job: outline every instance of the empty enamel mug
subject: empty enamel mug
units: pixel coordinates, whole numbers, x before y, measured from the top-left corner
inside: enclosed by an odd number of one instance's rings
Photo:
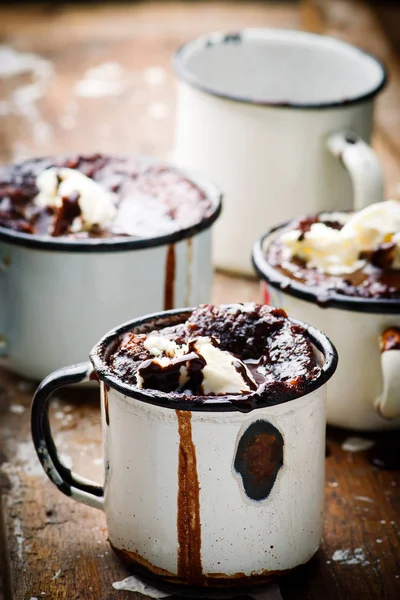
[[[109,371],[107,359],[123,333],[133,330],[139,333],[183,322],[191,315],[191,309],[166,312],[134,320],[110,332],[95,346],[90,355],[91,362],[61,369],[48,376],[39,386],[32,403],[32,435],[39,458],[48,476],[63,493],[78,501],[105,511],[110,544],[118,556],[135,572],[175,583],[204,586],[236,585],[262,582],[308,561],[319,548],[323,530],[325,436],[325,385],[335,371],[337,360],[336,351],[326,337],[312,327],[304,325],[321,368],[319,376],[311,381],[304,395],[283,403],[261,402],[252,410],[240,408],[240,402],[232,403],[228,396],[180,399],[129,385]],[[100,380],[105,477],[103,487],[74,474],[63,464],[50,431],[48,412],[51,394],[60,387],[94,377]]]
[[[396,429],[400,426],[400,300],[352,297],[332,292],[322,303],[318,297],[318,289],[286,277],[267,262],[265,255],[268,245],[280,232],[284,225],[272,230],[257,241],[253,249],[253,264],[263,283],[264,302],[285,310],[292,317],[312,323],[330,337],[338,351],[340,361],[333,384],[327,385],[327,422],[331,425],[358,430],[373,430]]]
[[[376,58],[357,48],[336,39],[298,31],[257,29],[248,29],[233,34],[215,33],[203,36],[182,46],[174,55],[174,66],[179,80],[174,159],[180,165],[197,169],[214,180],[225,192],[224,214],[214,230],[213,258],[217,267],[234,272],[252,273],[249,254],[254,241],[271,226],[300,214],[312,214],[327,210],[359,209],[366,205],[383,199],[382,173],[378,160],[368,144],[371,134],[374,96],[384,87],[386,79],[385,69]]]
[[[0,355],[5,356],[4,365],[19,375],[39,380],[58,367],[84,360],[95,342],[104,331],[134,315],[210,301],[213,270],[211,264],[211,227],[221,212],[221,194],[217,188],[202,177],[178,171],[206,194],[212,205],[211,213],[193,226],[164,235],[148,238],[119,237],[72,239],[65,237],[40,236],[0,227]]]

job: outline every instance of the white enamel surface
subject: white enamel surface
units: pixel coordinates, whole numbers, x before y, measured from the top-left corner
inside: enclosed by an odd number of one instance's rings
[[[192,416],[193,438],[197,450],[198,471],[201,490],[200,496],[202,531],[202,561],[204,571],[208,573],[222,572],[231,575],[238,572],[250,573],[266,570],[284,570],[306,562],[316,551],[322,538],[323,520],[323,494],[325,447],[324,421],[325,417],[325,402],[323,390],[318,391],[287,404],[258,410],[247,416],[223,417],[217,421],[209,417],[203,418],[197,413]],[[284,464],[267,499],[256,502],[247,497],[243,488],[241,476],[235,472],[232,464],[238,440],[252,422],[265,419],[274,425],[284,437]]]
[[[332,425],[359,430],[378,430],[400,428],[400,416],[391,420],[384,419],[378,412],[375,406],[376,400],[382,395],[383,387],[379,341],[380,336],[387,327],[400,326],[400,315],[388,315],[346,311],[333,308],[322,308],[311,302],[307,302],[273,289],[269,285],[270,303],[285,309],[291,317],[310,323],[329,337],[338,351],[339,361],[336,373],[327,385],[327,422]]]
[[[138,402],[110,389],[108,393],[109,403],[109,426],[105,424],[104,404],[102,400],[102,421],[104,452],[104,464],[110,468],[105,477],[105,508],[109,538],[112,544],[118,548],[135,552],[153,564],[174,573],[177,573],[177,555],[176,550],[178,545],[177,526],[178,455],[179,441],[177,420],[175,411],[164,409]]]
[[[392,349],[381,353],[381,365],[383,381],[383,390],[381,396],[377,397],[376,407],[380,414],[387,419],[400,418],[400,350]]]
[[[12,370],[26,377],[41,379],[56,368],[86,360],[89,352],[99,338],[117,324],[148,313],[164,310],[167,246],[138,250],[95,253],[76,253],[36,250],[0,242],[0,261],[10,262],[10,266],[0,273],[0,332],[7,340],[8,359],[7,364]],[[191,306],[210,301],[212,274],[210,258],[211,244],[209,228],[192,238],[192,246],[186,239],[175,244],[176,260],[175,285],[175,307]]]
[[[213,260],[218,267],[233,271],[251,273],[250,254],[253,241],[270,227],[301,214],[312,214],[320,211],[350,209],[353,205],[352,178],[335,155],[326,147],[330,135],[336,132],[352,132],[368,143],[372,126],[372,101],[368,100],[354,105],[343,105],[322,110],[266,106],[234,101],[204,92],[182,81],[178,87],[174,159],[180,165],[198,170],[217,183],[224,192],[224,210],[215,228]],[[344,62],[340,43],[335,41],[327,53],[318,44],[325,44],[326,38],[313,38],[315,60],[325,63],[324,82],[328,77],[331,102],[344,97],[325,61],[328,55],[334,57],[346,79],[356,66],[358,77],[350,76],[353,91],[374,87],[377,81],[377,71],[382,72],[374,61],[357,50],[352,49],[352,63]],[[267,51],[275,61],[280,57],[279,68],[274,71],[280,83],[291,88],[285,91],[290,95],[279,100],[311,102],[323,97],[323,91],[317,93],[317,80],[311,87],[298,67],[296,51],[286,54],[285,45],[274,38],[272,53],[270,45],[256,44],[248,51],[256,57],[259,50],[262,65]],[[346,157],[345,165],[352,171],[358,205],[381,200],[382,184],[376,159],[373,174],[363,144],[357,144]],[[214,65],[204,60],[200,69],[200,58],[196,54],[197,75],[206,80],[206,67],[226,87],[232,86],[231,80],[241,73],[237,68],[240,61],[231,61],[223,73],[219,60]],[[252,86],[257,86],[266,70],[256,60],[254,68],[242,71],[255,81],[241,80],[240,87],[245,83],[245,96],[251,95]],[[224,44],[218,52],[232,54],[245,45]],[[286,32],[285,36],[293,37],[293,44],[303,46],[294,32]],[[268,93],[260,89],[261,99]],[[270,89],[278,89],[276,80]],[[311,34],[300,34],[304,40]],[[213,49],[205,47],[203,54]],[[346,44],[344,52],[350,52]],[[345,63],[349,71],[342,69]]]
[[[325,443],[325,386],[315,392],[291,402],[245,414],[237,413],[192,413],[192,438],[195,446],[200,490],[201,547],[202,567],[205,574],[222,573],[228,576],[241,571],[248,575],[267,570],[284,570],[305,562],[315,553],[321,540],[323,523],[323,498]],[[105,508],[110,541],[114,546],[136,552],[156,567],[177,573],[177,533],[178,455],[179,443],[177,418],[174,410],[148,405],[124,396],[112,389],[108,391],[109,409],[109,425],[105,423],[104,407],[102,401],[102,422],[106,471],[105,494]],[[244,491],[240,475],[234,471],[233,464],[238,440],[250,424],[261,419],[269,421],[280,431],[284,439],[284,465],[280,470],[269,497],[259,502],[249,499]]]

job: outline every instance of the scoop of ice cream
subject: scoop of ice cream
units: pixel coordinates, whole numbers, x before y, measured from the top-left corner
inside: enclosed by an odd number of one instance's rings
[[[144,346],[155,358],[144,361],[139,365],[137,373],[137,387],[142,388],[157,389],[163,391],[180,391],[186,389],[195,394],[208,395],[237,394],[243,394],[257,389],[257,385],[247,366],[232,354],[219,348],[219,342],[216,338],[206,337],[201,337],[190,340],[187,344],[179,345],[172,341],[159,335],[151,335],[144,341]]]
[[[342,230],[333,229],[324,224],[319,222],[311,225],[310,230],[302,235],[300,231],[296,230],[289,231],[282,235],[282,241],[285,247],[289,250],[291,255],[299,258],[305,261],[308,267],[333,275],[350,273],[357,269],[362,267],[365,261],[359,259],[360,252],[355,235],[351,233],[348,235],[341,235]]]
[[[58,208],[62,206],[62,199],[77,195],[80,212],[81,225],[80,229],[89,229],[96,224],[101,228],[105,228],[112,222],[116,215],[117,211],[115,204],[115,195],[106,190],[92,179],[86,176],[81,172],[75,169],[51,167],[40,173],[36,179],[36,183],[39,193],[35,199],[35,204],[39,206],[51,206]]]
[[[400,202],[393,200],[373,204],[355,213],[350,216],[342,213],[344,225],[340,230],[330,227],[322,222],[313,223],[308,231],[302,233],[298,230],[292,230],[282,234],[282,243],[292,257],[297,257],[305,261],[309,267],[331,275],[340,275],[353,272],[363,267],[366,261],[362,254],[374,251],[384,244],[391,243],[395,244],[394,258],[392,267],[396,269],[400,261]]]
[[[202,370],[203,376],[203,381],[202,386],[204,395],[214,394],[243,393],[256,389],[257,385],[246,365],[239,359],[233,356],[230,352],[220,350],[216,344],[215,338],[199,337],[192,342],[192,347],[196,353],[204,358],[206,363]]]

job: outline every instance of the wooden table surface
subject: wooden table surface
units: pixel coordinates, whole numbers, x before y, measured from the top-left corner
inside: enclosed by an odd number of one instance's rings
[[[172,144],[174,101],[174,79],[169,65],[172,52],[180,43],[201,33],[220,28],[230,30],[245,26],[302,28],[339,36],[377,54],[388,65],[391,83],[378,100],[373,143],[383,163],[387,194],[400,196],[400,77],[399,40],[393,38],[393,31],[399,31],[399,13],[394,6],[374,8],[360,1],[309,0],[302,3],[212,2],[149,2],[71,6],[55,3],[25,7],[0,7],[0,94],[0,161],[11,160],[52,152],[85,151],[129,152],[168,157]],[[34,453],[29,434],[29,406],[34,385],[0,370],[0,490],[1,494],[0,543],[0,597],[28,600],[35,598],[101,600],[135,598],[135,593],[115,591],[111,584],[128,575],[108,547],[104,515],[62,496],[44,475]],[[379,469],[371,463],[367,451],[351,452],[342,448],[343,441],[355,433],[328,429],[328,455],[326,461],[326,505],[324,542],[316,557],[306,566],[280,582],[276,599],[400,599],[400,477],[397,471]],[[93,390],[82,393],[64,391],[53,406],[53,427],[60,450],[79,473],[101,481],[102,471],[98,397]],[[257,283],[220,275],[215,277],[214,298],[215,302],[261,300]],[[114,95],[104,96],[89,69],[109,63]],[[366,437],[387,445],[391,435]],[[19,75],[10,75],[3,66],[11,61]],[[27,63],[34,73],[22,72]]]

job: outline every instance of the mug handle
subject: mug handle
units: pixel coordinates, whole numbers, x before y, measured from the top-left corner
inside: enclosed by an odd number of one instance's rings
[[[375,153],[369,145],[358,135],[349,131],[342,131],[332,134],[328,139],[327,146],[331,153],[339,159],[350,175],[353,184],[354,196],[353,206],[355,210],[360,210],[373,203],[384,200],[384,189],[382,168],[378,159]]]
[[[88,381],[92,370],[91,363],[87,362],[55,370],[41,382],[34,395],[31,408],[31,430],[33,442],[39,459],[48,477],[58,488],[62,492],[78,501],[95,508],[104,509],[104,491],[102,487],[93,482],[74,473],[64,465],[59,456],[51,432],[49,418],[49,410],[51,395],[58,389],[70,384]]]
[[[380,335],[381,365],[383,380],[383,389],[382,394],[375,400],[375,407],[378,413],[385,419],[390,420],[400,416],[400,327],[389,327]]]

